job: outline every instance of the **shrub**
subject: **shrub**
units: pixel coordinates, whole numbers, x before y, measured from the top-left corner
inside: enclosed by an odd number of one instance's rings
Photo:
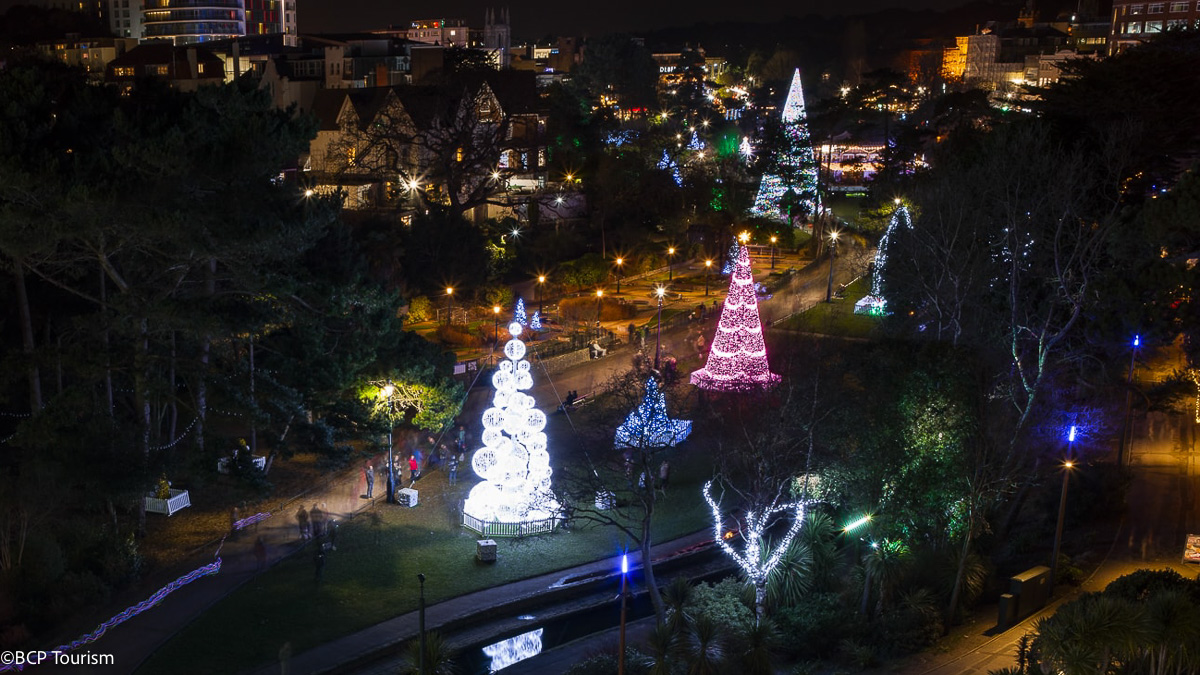
[[[814,593],[806,597],[798,604],[783,609],[776,613],[775,618],[784,636],[784,643],[794,654],[807,657],[824,657],[834,654],[840,641],[850,638],[857,638],[865,633],[865,627],[860,616],[855,612],[851,603],[844,602],[837,593]]]
[[[486,287],[482,292],[482,298],[488,307],[499,305],[502,309],[507,308],[511,308],[514,302],[514,298],[512,290],[509,286],[497,284]]]
[[[688,606],[688,613],[694,617],[706,616],[717,625],[728,630],[732,638],[739,641],[745,636],[747,625],[753,623],[754,614],[746,598],[747,585],[735,577],[728,577],[714,584],[702,582],[694,587]]]
[[[888,611],[879,621],[878,641],[881,647],[895,654],[908,654],[916,652],[934,643],[942,633],[943,623],[934,595],[926,589],[918,589],[903,596],[899,607]]]
[[[429,320],[432,315],[432,304],[428,297],[423,295],[412,298],[409,303],[407,319],[411,322],[421,322]]]
[[[444,344],[453,346],[466,347],[472,347],[481,345],[483,341],[481,337],[471,332],[467,326],[455,324],[442,324],[437,327],[436,332],[437,339]]]
[[[617,658],[615,653],[603,653],[593,655],[575,664],[565,671],[565,675],[615,675],[618,670]],[[644,675],[650,671],[651,661],[647,656],[632,648],[627,648],[625,654],[625,672],[631,675]]]
[[[563,299],[559,305],[559,313],[562,318],[569,321],[581,321],[589,323],[594,322],[596,318],[596,299],[594,295]],[[615,299],[606,297],[601,300],[601,320],[606,321],[624,320],[633,317],[637,310],[632,304],[622,303]]]

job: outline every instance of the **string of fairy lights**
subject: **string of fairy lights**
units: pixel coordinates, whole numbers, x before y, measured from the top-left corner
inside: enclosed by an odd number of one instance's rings
[[[98,625],[96,629],[70,642],[57,646],[48,653],[61,654],[77,650],[102,638],[108,631],[153,608],[162,602],[170,594],[199,579],[217,574],[221,570],[223,562],[220,553],[227,535],[222,537],[214,554],[214,561],[204,565],[181,576],[162,587],[149,597],[117,614]],[[257,513],[233,523],[231,530],[239,531],[271,517],[271,513]],[[0,673],[23,671],[27,665],[38,664],[0,664]]]

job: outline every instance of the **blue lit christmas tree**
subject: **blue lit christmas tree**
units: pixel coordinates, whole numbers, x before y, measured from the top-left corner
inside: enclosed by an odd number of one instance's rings
[[[693,131],[688,145],[688,149],[694,151],[699,151],[704,149],[705,147],[703,143],[699,137],[697,132]]]
[[[732,273],[735,269],[739,252],[739,241],[735,236],[725,258],[725,263],[721,273],[727,275]]]
[[[782,113],[782,121],[788,146],[783,155],[775,159],[781,170],[764,174],[754,204],[750,210],[751,215],[785,221],[790,220],[781,205],[781,201],[790,187],[803,198],[802,202],[811,214],[815,209],[815,197],[817,193],[817,167],[806,122],[806,110],[799,69],[796,69]]]
[[[515,306],[513,316],[513,320],[519,323],[523,326],[528,326],[528,320],[523,299],[524,298],[518,297]]]
[[[670,158],[665,149],[661,158],[657,165],[658,169],[670,172],[673,179],[677,185],[682,185],[682,178],[677,164],[672,160]]]
[[[665,396],[659,388],[656,380],[652,377],[647,380],[645,396],[638,406],[617,429],[613,446],[618,449],[672,447],[686,439],[690,433],[693,422],[686,420],[672,420],[667,416]]]

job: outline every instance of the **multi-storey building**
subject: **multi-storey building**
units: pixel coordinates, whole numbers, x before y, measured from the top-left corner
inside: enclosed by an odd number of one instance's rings
[[[1167,0],[1161,1],[1131,0],[1114,0],[1108,47],[1109,55],[1114,54],[1167,30],[1195,29],[1200,28],[1200,0]]]

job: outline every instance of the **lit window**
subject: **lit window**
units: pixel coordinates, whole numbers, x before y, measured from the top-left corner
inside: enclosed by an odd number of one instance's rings
[[[1163,13],[1164,9],[1164,3],[1153,3],[1148,5],[1147,10],[1147,14],[1158,14]]]
[[[1128,8],[1127,13],[1131,15],[1139,15],[1143,14],[1145,9],[1144,5],[1137,4],[1139,5],[1129,5]]]
[[[1130,34],[1137,34],[1141,33],[1141,22],[1133,22],[1128,24],[1127,33]]]
[[[1145,26],[1144,33],[1162,33],[1163,23],[1162,21],[1145,21]]]
[[[1170,12],[1174,13],[1181,12],[1187,12],[1189,8],[1189,2],[1172,2],[1170,5]]]

